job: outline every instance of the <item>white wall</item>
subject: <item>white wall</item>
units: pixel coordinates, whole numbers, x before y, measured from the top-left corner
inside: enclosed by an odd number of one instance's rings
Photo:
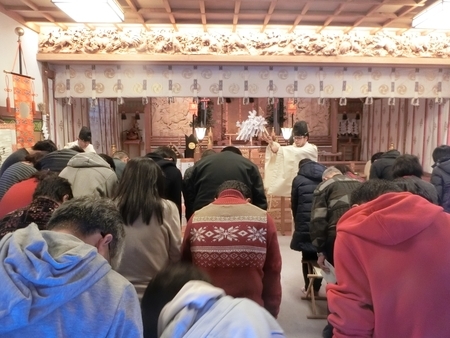
[[[43,96],[42,79],[38,62],[36,60],[36,56],[38,48],[39,37],[37,33],[21,25],[12,19],[0,12],[0,34],[1,40],[0,63],[1,67],[0,72],[2,75],[0,78],[0,106],[6,106],[6,100],[7,94],[4,88],[6,88],[5,78],[3,70],[19,73],[19,64],[18,55],[16,61],[15,68],[12,69],[18,46],[17,39],[18,38],[14,31],[16,27],[21,27],[25,30],[25,34],[21,37],[23,54],[23,74],[35,78],[34,82],[36,98],[35,99],[36,104],[42,102],[43,102]],[[11,92],[10,95],[11,103],[13,103],[13,96]],[[10,87],[12,87],[12,80],[10,76]]]

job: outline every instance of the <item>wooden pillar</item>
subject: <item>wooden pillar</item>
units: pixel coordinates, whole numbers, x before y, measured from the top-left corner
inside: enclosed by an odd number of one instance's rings
[[[331,146],[331,152],[335,154],[338,150],[337,140],[338,130],[338,99],[331,99],[330,110],[330,124]]]

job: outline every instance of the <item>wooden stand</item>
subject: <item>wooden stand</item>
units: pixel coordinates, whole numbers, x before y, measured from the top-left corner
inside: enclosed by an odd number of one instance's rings
[[[309,283],[308,287],[306,291],[306,295],[302,297],[302,299],[311,301],[311,310],[312,314],[307,316],[308,319],[327,319],[327,314],[318,314],[316,300],[327,300],[327,298],[316,294],[319,290],[314,290],[314,281],[319,278],[323,277],[317,272],[316,268],[318,268],[316,261],[306,260],[301,262],[308,265],[308,273],[307,278],[309,279]]]
[[[347,137],[349,138],[341,138],[338,140],[339,144],[339,150],[342,154],[341,160],[344,161],[348,160],[353,161],[359,161],[360,155],[360,144],[361,140],[358,138]]]
[[[139,139],[135,140],[124,140],[123,143],[123,149],[126,151],[130,158],[137,157],[141,156],[141,145],[142,141]],[[131,151],[131,150],[133,146],[137,146],[138,151],[137,152],[137,153]]]
[[[281,211],[280,218],[280,225],[281,235],[284,236],[286,232],[285,212],[285,197],[281,197],[280,206]]]

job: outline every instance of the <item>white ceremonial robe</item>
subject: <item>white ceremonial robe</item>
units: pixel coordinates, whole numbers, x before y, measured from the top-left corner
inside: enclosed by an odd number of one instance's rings
[[[91,153],[90,152],[96,153],[94,146],[91,144],[90,144],[83,150],[87,153]],[[78,141],[73,141],[75,142],[70,142],[65,145],[64,148],[65,149],[66,149],[70,148],[74,146],[78,146]]]
[[[277,153],[273,153],[269,146],[267,146],[265,156],[265,162],[264,185],[268,195],[284,197],[291,197],[291,192],[292,182],[298,172],[298,165],[300,160],[308,158],[314,161],[318,161],[318,151],[316,145],[307,142],[303,147],[298,147],[294,145],[284,146],[280,146]]]

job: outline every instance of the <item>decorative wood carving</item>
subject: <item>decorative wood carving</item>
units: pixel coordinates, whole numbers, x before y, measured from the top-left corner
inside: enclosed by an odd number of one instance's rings
[[[360,33],[346,34],[335,34],[327,32],[317,33],[310,32],[300,33],[278,33],[272,32],[240,34],[236,33],[231,34],[209,33],[202,32],[185,34],[171,30],[133,31],[105,29],[98,29],[94,31],[85,29],[55,30],[40,34],[39,53],[128,54],[141,54],[156,55],[160,54],[185,55],[239,55],[262,56],[269,55],[308,56],[346,56],[393,57],[446,58],[450,56],[450,37],[442,33],[431,34],[424,36],[416,34],[390,35],[383,32],[373,35]]]

